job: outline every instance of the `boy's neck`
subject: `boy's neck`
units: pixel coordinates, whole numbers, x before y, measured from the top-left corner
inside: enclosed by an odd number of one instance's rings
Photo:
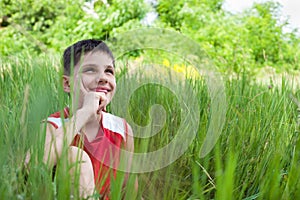
[[[94,121],[87,123],[82,130],[83,130],[83,131],[87,138],[89,142],[93,141],[96,137],[99,131],[100,125],[98,121]]]

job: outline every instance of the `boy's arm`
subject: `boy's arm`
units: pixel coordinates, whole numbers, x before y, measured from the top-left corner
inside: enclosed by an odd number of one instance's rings
[[[68,145],[69,146],[72,142],[76,134],[80,133],[80,131],[88,119],[84,114],[84,110],[77,110],[76,115],[72,117],[69,121],[65,123],[65,126],[62,126],[56,129],[52,125],[48,123],[46,127],[46,134],[44,150],[44,156],[43,161],[49,165],[50,167],[54,166],[57,162],[57,161],[61,156],[63,149],[64,145]]]
[[[44,163],[47,163],[50,167],[51,168],[56,164],[57,160],[61,155],[63,147],[63,141],[64,131],[62,127],[60,127],[56,129],[52,124],[46,122],[42,124],[41,123],[40,132],[40,133],[44,133],[44,128],[46,127],[45,135],[44,154],[43,159]],[[29,163],[32,158],[31,155],[30,150],[28,150],[25,158],[24,165],[27,170],[29,169],[28,166]],[[66,127],[66,132],[72,132],[68,129],[71,129]],[[68,127],[67,124],[69,124],[69,122],[65,124]]]

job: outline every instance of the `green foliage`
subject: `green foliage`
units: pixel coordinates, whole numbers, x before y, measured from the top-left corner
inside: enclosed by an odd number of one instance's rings
[[[159,17],[162,22],[167,24],[167,26],[169,26],[176,29],[176,30],[180,29],[182,21],[182,19],[180,15],[178,15],[178,13],[182,8],[184,4],[184,1],[182,0],[176,1],[178,0],[160,0],[158,5],[156,9],[159,15]]]
[[[18,24],[27,30],[35,31],[39,31],[43,32],[52,25],[58,15],[61,15],[65,4],[70,3],[72,1],[65,0],[61,0],[53,2],[49,1],[41,1],[31,0],[29,1],[25,0],[17,1],[5,0],[1,2],[0,7],[2,10],[2,16],[9,16],[9,22]]]
[[[159,1],[162,3],[158,5],[162,22],[180,31],[194,39],[211,57],[221,71],[238,73],[245,70],[250,73],[255,73],[255,69],[266,66],[270,66],[274,67],[280,71],[287,70],[295,70],[299,68],[299,37],[296,36],[297,32],[284,33],[284,28],[288,25],[286,21],[280,22],[280,5],[271,1],[266,3],[256,4],[249,10],[241,14],[232,15],[218,8],[222,1],[190,1],[180,4],[179,3],[172,7],[170,1]]]
[[[70,19],[76,14],[78,19],[84,15],[78,11],[80,7],[79,1],[60,0],[54,3],[50,1],[40,1],[36,0],[28,1],[23,1],[1,1],[0,6],[3,10],[3,15],[8,17],[9,26],[0,29],[0,38],[3,38],[2,42],[0,45],[0,53],[5,56],[17,53],[21,51],[26,51],[38,53],[45,52],[51,48],[51,44],[48,40],[49,37],[53,37],[53,35],[49,35],[49,30],[57,23],[64,24],[73,20],[68,20],[66,17],[64,21],[59,21],[60,16],[69,15]],[[60,35],[64,35],[63,29],[62,29]],[[63,38],[58,37],[55,39],[59,40]],[[10,39],[16,40],[14,42]],[[74,14],[70,14],[72,11]]]
[[[187,1],[181,0],[177,1],[173,0],[159,0],[158,5],[156,9],[159,15],[159,18],[162,22],[167,24],[167,26],[171,27],[177,30],[181,30],[184,23],[188,20],[186,17],[183,12],[187,12],[192,15],[198,15],[198,17],[208,16],[206,12],[210,13],[214,13],[220,11],[222,6],[223,0],[195,0]],[[200,20],[200,21],[193,20],[194,25],[196,26],[202,23],[204,21]],[[203,11],[205,12],[203,13],[198,13],[199,10]]]
[[[280,5],[272,2],[268,2],[264,4],[255,4],[254,9],[249,12],[242,21],[245,21],[245,26],[248,32],[248,39],[247,44],[252,51],[254,58],[256,62],[261,64],[266,63],[276,63],[281,64],[286,62],[287,63],[290,61],[288,56],[292,56],[286,54],[286,48],[287,44],[285,35],[282,29],[283,28],[281,24],[278,24],[279,19],[276,15]]]
[[[0,7],[5,8],[3,15],[9,17],[10,26],[8,28],[0,29],[0,38],[20,38],[20,41],[29,41],[27,43],[19,42],[22,44],[17,44],[15,48],[9,40],[0,44],[0,54],[6,56],[10,54],[21,50],[17,45],[21,45],[27,49],[33,50],[38,53],[48,51],[60,52],[69,44],[84,38],[96,38],[104,40],[109,38],[112,33],[122,26],[130,28],[133,24],[138,27],[136,20],[141,20],[144,16],[148,8],[142,0],[137,1],[131,0],[122,1],[118,0],[110,1],[110,5],[103,4],[102,1],[96,1],[94,7],[94,11],[98,17],[96,17],[83,10],[84,1],[79,0],[75,1],[63,0],[54,3],[47,1],[31,0],[33,1],[7,2],[1,2]]]

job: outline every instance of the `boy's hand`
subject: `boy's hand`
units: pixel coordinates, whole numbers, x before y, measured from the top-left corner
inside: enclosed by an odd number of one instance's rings
[[[106,95],[102,92],[96,92],[90,91],[92,92],[86,92],[88,93],[84,96],[84,100],[83,104],[82,109],[85,110],[87,115],[91,117],[90,118],[91,120],[100,118],[99,117],[99,115],[102,110],[106,110],[106,106],[108,102]]]
[[[108,104],[108,100],[104,92],[88,91],[87,90],[84,86],[81,80],[80,82],[80,95],[84,96],[83,97],[83,103],[81,109],[80,109],[82,113],[88,117],[87,122],[90,121],[97,120],[99,121],[101,116],[100,114],[102,110],[106,110],[106,105]]]

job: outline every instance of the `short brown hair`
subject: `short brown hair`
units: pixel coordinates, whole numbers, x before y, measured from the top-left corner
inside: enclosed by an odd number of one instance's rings
[[[88,39],[86,40],[82,40],[75,43],[67,48],[64,52],[63,57],[64,75],[66,75],[70,76],[71,68],[71,64],[73,68],[80,60],[81,56],[85,54],[94,50],[98,50],[108,54],[112,59],[114,62],[114,58],[112,53],[108,46],[103,41],[95,39]]]

